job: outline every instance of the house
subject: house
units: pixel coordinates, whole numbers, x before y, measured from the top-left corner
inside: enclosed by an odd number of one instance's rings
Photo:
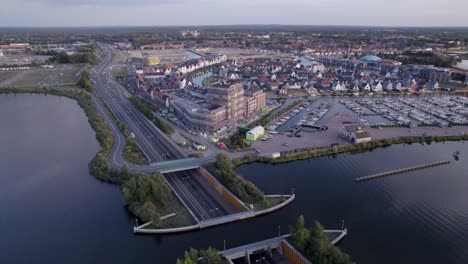
[[[439,82],[437,81],[432,81],[428,83],[428,87],[431,91],[432,90],[440,89]]]
[[[394,82],[392,83],[393,89],[400,91],[403,89],[402,86],[401,82]]]
[[[334,84],[333,82],[332,89],[334,91],[346,91],[346,86],[343,84],[339,82],[335,82]]]
[[[382,83],[380,82],[374,82],[372,86],[372,90],[375,92],[381,92],[383,89]]]
[[[384,82],[382,86],[383,88],[383,90],[387,91],[391,91],[393,90],[393,86],[392,82],[388,81],[387,81],[385,82]]]
[[[364,129],[360,124],[356,124],[354,123],[352,124],[346,124],[340,129],[339,133],[339,137],[353,143],[359,143],[368,142],[372,140],[371,136],[369,132],[364,130]]]
[[[367,83],[361,83],[359,86],[360,90],[364,92],[367,92],[371,90],[371,88],[369,84]]]

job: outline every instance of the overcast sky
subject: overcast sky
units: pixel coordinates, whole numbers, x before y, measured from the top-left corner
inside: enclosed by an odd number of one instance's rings
[[[468,26],[468,0],[231,0],[227,1],[223,0],[0,0],[0,26],[102,26],[125,25],[132,26],[187,25],[267,24],[322,25],[404,26]]]

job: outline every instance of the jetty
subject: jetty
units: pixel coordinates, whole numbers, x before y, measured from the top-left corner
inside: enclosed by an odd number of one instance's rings
[[[448,160],[444,160],[442,161],[438,161],[434,162],[406,168],[379,173],[367,176],[361,177],[356,178],[356,182],[361,182],[388,176],[404,173],[417,170],[421,170],[426,168],[439,166],[448,164],[451,162]]]

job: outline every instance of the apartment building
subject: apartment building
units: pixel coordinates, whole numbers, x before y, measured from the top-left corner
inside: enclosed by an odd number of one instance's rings
[[[226,107],[226,112],[229,125],[235,123],[244,118],[244,91],[243,84],[240,82],[236,83],[217,83],[208,87],[207,90],[208,98],[208,102]]]
[[[248,89],[244,91],[244,117],[246,118],[250,118],[256,114],[257,114],[266,110],[266,96],[263,90],[262,90],[258,88],[256,89]]]

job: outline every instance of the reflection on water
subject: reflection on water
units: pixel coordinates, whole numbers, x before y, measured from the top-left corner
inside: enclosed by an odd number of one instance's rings
[[[399,145],[364,153],[345,154],[278,165],[253,164],[239,167],[237,171],[259,186],[267,193],[280,193],[293,188],[298,198],[291,207],[284,210],[279,218],[289,218],[291,222],[298,214],[304,214],[309,221],[317,219],[329,227],[338,227],[342,218],[351,232],[340,246],[359,263],[465,263],[468,258],[468,194],[468,175],[466,171],[468,148],[467,144],[459,142],[426,145]],[[384,178],[358,184],[354,182],[355,177],[365,176],[373,173],[421,164],[442,159],[451,159],[452,163],[448,165]],[[460,160],[455,162],[453,154],[457,150],[461,150]]]
[[[0,130],[0,210],[0,263],[173,263],[189,247],[202,248],[212,246],[222,249],[224,240],[228,248],[276,236],[280,225],[283,234],[301,213],[311,224],[316,218],[328,228],[340,228],[342,218],[350,232],[340,246],[359,263],[465,263],[468,258],[468,176],[466,172],[468,157],[468,145],[460,142],[425,145],[395,146],[364,153],[345,154],[278,165],[253,164],[240,167],[238,171],[263,189],[267,194],[290,193],[293,189],[297,196],[296,201],[281,211],[266,216],[195,232],[166,236],[148,236],[134,235],[132,231],[133,217],[127,213],[119,188],[99,181],[89,175],[87,165],[99,147],[83,112],[73,100],[53,96],[33,95],[0,95],[0,120],[3,124]],[[456,150],[460,151],[459,160],[448,165],[356,184],[354,178],[377,172],[443,159],[452,159]]]

